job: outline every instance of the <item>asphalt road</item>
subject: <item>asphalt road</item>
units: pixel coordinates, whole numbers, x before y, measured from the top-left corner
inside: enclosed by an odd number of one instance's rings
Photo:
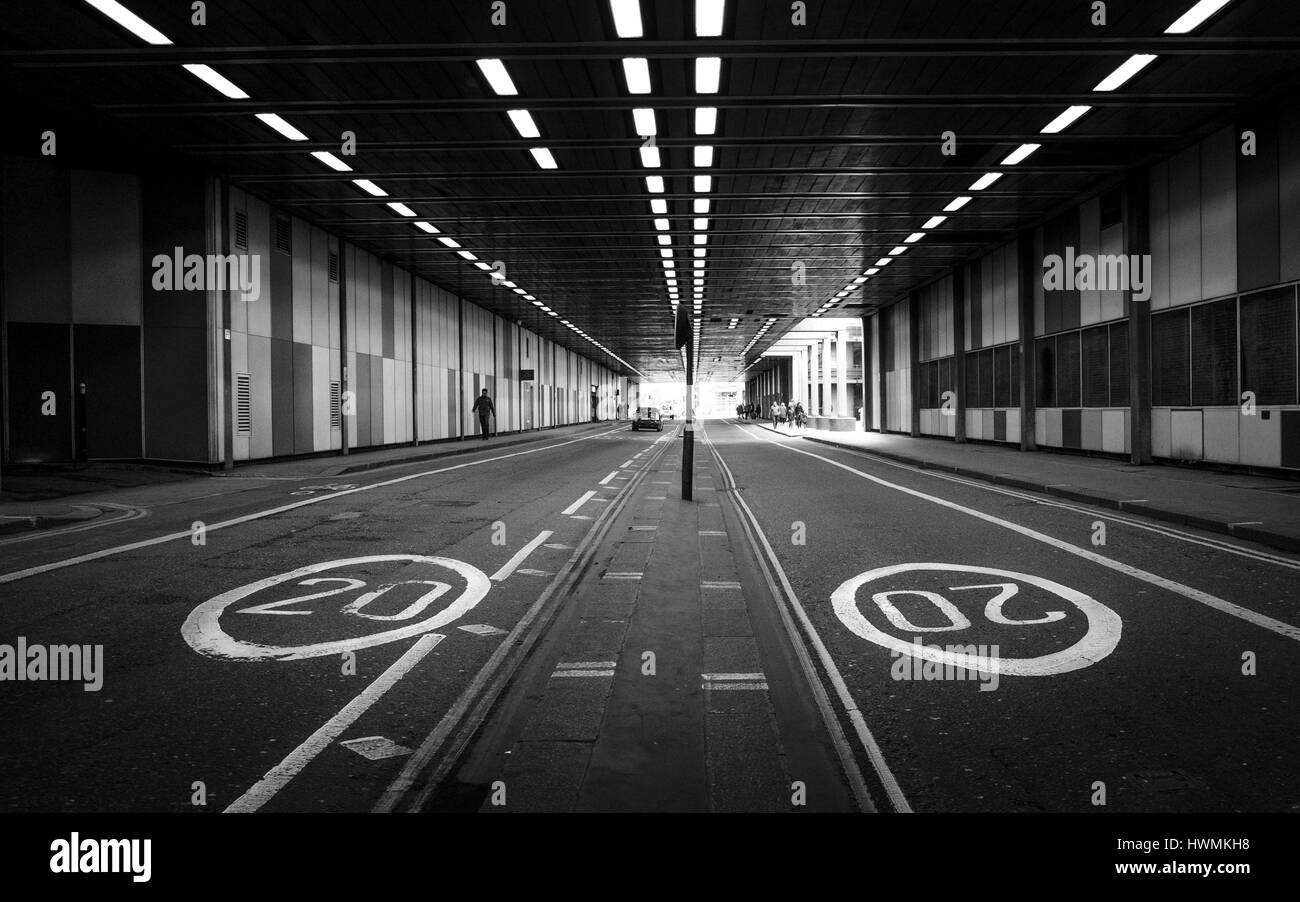
[[[1,809],[15,811],[139,811],[252,810],[369,811],[408,759],[399,756],[371,759],[338,744],[340,739],[374,737],[411,749],[420,745],[578,546],[621,483],[601,481],[635,455],[659,453],[658,433],[633,433],[624,425],[540,436],[532,443],[332,479],[268,478],[194,481],[146,492],[148,516],[93,530],[0,546],[0,643],[103,645],[103,687],[95,693],[71,682],[5,682],[0,693]],[[373,645],[374,635],[411,627],[407,637]],[[457,598],[445,624],[426,622]],[[530,542],[512,573],[499,573]],[[194,524],[206,525],[201,545]]]
[[[1120,811],[1300,811],[1300,777],[1294,766],[1300,723],[1294,692],[1300,672],[1299,562],[1245,544],[919,470],[730,422],[710,424],[706,433],[731,472],[831,664],[862,717],[860,753],[877,744],[880,761],[863,767],[895,808],[919,811],[1089,811],[1100,807]],[[944,665],[940,651],[977,659],[997,646],[998,673]],[[930,671],[912,651],[918,643],[935,649]]]
[[[148,512],[99,528],[0,545],[0,643],[103,645],[103,687],[91,693],[75,682],[5,682],[0,688],[0,809],[11,811],[368,811],[392,796],[406,767],[492,666],[508,632],[526,627],[540,600],[585,546],[603,508],[615,503],[677,432],[632,433],[624,426],[538,436],[530,443],[324,480],[292,477],[188,481],[115,494],[125,507]],[[755,546],[781,591],[836,710],[878,809],[923,811],[1088,811],[1193,811],[1300,810],[1294,755],[1300,727],[1293,690],[1300,675],[1296,604],[1300,565],[1283,555],[1121,515],[912,469],[729,422],[708,422],[696,454],[717,453],[736,484],[740,513],[760,527]],[[358,751],[341,743],[369,738]]]

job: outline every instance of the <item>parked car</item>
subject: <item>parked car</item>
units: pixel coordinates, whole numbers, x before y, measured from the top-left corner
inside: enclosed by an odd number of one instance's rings
[[[673,404],[669,403],[661,406],[658,412],[662,418],[672,419],[675,420],[675,408]]]
[[[643,428],[648,429],[653,429],[657,431],[662,431],[662,419],[659,411],[651,407],[641,407],[636,410],[632,422],[632,431],[638,431]]]

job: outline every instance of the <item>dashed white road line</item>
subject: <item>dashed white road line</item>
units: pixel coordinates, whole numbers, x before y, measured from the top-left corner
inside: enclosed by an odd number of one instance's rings
[[[545,530],[524,546],[514,555],[497,571],[491,575],[490,579],[497,582],[502,581],[509,577],[532,552],[552,535],[553,531]]]
[[[386,670],[347,705],[324,724],[226,809],[224,813],[251,813],[261,808],[362,715],[388,690],[445,638],[442,634],[430,633],[424,635]]]
[[[593,490],[585,493],[578,499],[568,507],[562,511],[562,515],[567,516],[571,516],[589,500],[595,496],[596,492]]]
[[[598,485],[602,486],[607,485],[615,479],[619,475],[617,470],[612,472],[603,479],[599,481]]]

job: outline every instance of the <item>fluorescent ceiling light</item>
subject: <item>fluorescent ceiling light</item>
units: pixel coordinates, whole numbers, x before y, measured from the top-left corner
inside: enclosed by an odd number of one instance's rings
[[[473,265],[481,270],[486,271],[491,271],[492,267],[488,264],[482,261],[476,261]]]
[[[696,260],[693,265],[694,269],[701,270],[705,268],[705,264],[704,261]]]
[[[647,58],[632,57],[623,59],[623,66],[628,92],[634,95],[650,94],[652,90]]]
[[[697,93],[706,94],[718,93],[720,80],[721,59],[717,57],[702,57],[696,59],[695,74]]]
[[[518,286],[512,281],[502,281],[500,284],[505,287],[512,289],[516,288]]]
[[[641,146],[640,151],[641,165],[646,168],[659,168],[661,165],[661,159],[658,147],[650,146]]]
[[[868,281],[868,277],[864,275],[865,276],[860,276],[854,279],[854,284],[859,285],[863,284]]]
[[[866,270],[865,274],[869,276],[874,275],[879,272],[878,268],[873,267]]]
[[[710,167],[713,165],[714,153],[714,148],[710,145],[702,145],[694,147],[694,165],[700,167]]]
[[[705,245],[707,242],[707,235],[699,234],[700,235],[695,235],[693,240],[695,245]]]
[[[695,231],[706,231],[709,227],[709,220],[706,218],[695,218],[693,221],[693,227]]]
[[[885,257],[878,260],[875,265],[877,267],[883,267],[888,265],[893,261],[889,258]]]
[[[1042,134],[1057,134],[1063,131],[1092,109],[1089,105],[1076,105],[1069,107],[1042,129]]]
[[[351,167],[336,157],[333,153],[321,151],[315,151],[311,155],[332,169],[341,172],[351,171]]]
[[[695,110],[695,133],[698,135],[711,135],[715,134],[717,125],[717,115],[718,111],[716,107],[700,107]]]
[[[925,232],[917,232],[911,234],[905,239],[905,243],[916,243],[925,237]]]
[[[458,252],[458,256],[459,256],[466,260],[471,261],[475,261],[478,259],[476,255],[471,252],[467,250],[462,250]]]
[[[413,224],[421,230],[429,234],[438,234],[438,229],[428,222],[423,221],[419,221]]]
[[[653,136],[657,134],[657,126],[655,113],[654,109],[642,108],[633,109],[634,127],[636,134],[643,137]]]
[[[1178,19],[1166,30],[1166,34],[1185,34],[1194,30],[1227,5],[1232,0],[1201,0],[1186,13]]]
[[[671,260],[661,260],[662,266],[666,269],[675,269],[675,262]]]
[[[403,203],[397,202],[391,202],[386,205],[396,212],[403,216],[409,217],[413,217],[417,214],[413,210]]]
[[[662,259],[672,259],[674,256],[674,252],[670,249],[661,249],[659,252]]]
[[[968,190],[976,191],[980,191],[985,189],[993,184],[1002,177],[1002,173],[990,172],[982,176],[972,184]]]
[[[707,252],[707,248],[695,248],[693,251],[693,256],[698,259],[704,258]]]
[[[923,229],[928,230],[934,229],[941,225],[949,217],[937,215],[928,220],[923,226]]]
[[[477,59],[476,63],[492,89],[496,94],[513,96],[519,93],[504,65],[500,59]]]
[[[693,180],[694,191],[704,193],[711,191],[712,185],[712,176],[704,175],[696,175]]]
[[[648,191],[652,193],[664,193],[664,181],[662,176],[647,176],[646,181]]]
[[[523,295],[527,293],[524,289],[515,287],[517,288],[512,289],[516,294]]]
[[[652,213],[656,215],[662,216],[667,214],[667,202],[663,199],[652,199],[651,204]]]
[[[557,313],[553,311],[548,309],[544,311],[549,315],[555,317],[559,315]]]
[[[307,135],[289,123],[277,114],[269,113],[256,114],[256,118],[286,138],[293,141],[303,141],[308,140]]]
[[[153,45],[167,45],[173,42],[134,13],[124,7],[116,0],[87,0],[87,3],[147,43]]]
[[[526,109],[508,110],[508,115],[520,136],[527,139],[540,138],[540,132],[530,112]]]
[[[1008,166],[1017,165],[1041,148],[1040,144],[1023,144],[1009,155],[1002,161],[1001,165]]]
[[[663,231],[668,231],[670,228],[670,221],[665,218],[659,218],[654,220],[654,223],[656,230]]]
[[[725,6],[725,0],[695,0],[695,28],[697,37],[710,37],[722,35]]]
[[[890,256],[898,256],[906,252],[909,249],[905,246],[898,246],[890,251]]]
[[[372,196],[381,197],[388,196],[386,191],[378,186],[373,181],[366,179],[356,179],[352,182],[360,188]]]
[[[1123,63],[1097,85],[1093,90],[1097,92],[1108,92],[1116,90],[1136,75],[1156,59],[1157,55],[1147,54],[1135,54]]]
[[[963,196],[955,199],[947,205],[944,209],[945,212],[955,212],[961,209],[969,203],[973,199],[968,196]]]
[[[639,0],[610,0],[610,6],[617,35],[621,38],[638,38],[643,37],[643,28]]]
[[[461,247],[461,246],[454,238],[443,236],[437,239],[447,247],[454,249]]]
[[[549,149],[542,147],[537,148],[532,148],[530,152],[539,166],[543,169],[557,169],[558,165],[552,153]]]
[[[185,64],[183,68],[200,79],[226,97],[232,99],[247,99],[249,95],[214,69],[206,64]]]

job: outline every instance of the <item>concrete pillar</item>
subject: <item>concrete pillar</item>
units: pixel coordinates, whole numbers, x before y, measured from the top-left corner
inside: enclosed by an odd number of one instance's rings
[[[1036,368],[1037,360],[1035,344],[1036,332],[1034,312],[1034,286],[1037,275],[1041,270],[1035,254],[1035,231],[1027,228],[1019,233],[1017,242],[1019,315],[1021,353],[1020,372],[1020,400],[1021,426],[1020,449],[1024,451],[1036,451]]]
[[[1130,460],[1135,466],[1152,463],[1152,429],[1150,365],[1151,361],[1151,307],[1149,299],[1142,302],[1134,298],[1132,292],[1125,292],[1124,298],[1129,314],[1129,426]],[[1150,253],[1149,190],[1145,170],[1131,172],[1124,185],[1121,209],[1126,253],[1133,255],[1146,255]]]
[[[887,343],[892,338],[886,334],[885,320],[878,311],[873,318],[875,342],[873,358],[873,372],[878,383],[878,388],[875,395],[880,433],[887,432],[887,415],[888,411],[887,396],[887,387],[885,377],[886,353]]]
[[[955,410],[954,438],[957,443],[967,442],[965,340],[965,268],[959,265],[954,267],[952,272],[953,284],[953,313],[952,322],[954,345],[952,389],[956,395]]]
[[[917,437],[921,436],[919,415],[920,405],[919,391],[920,385],[919,375],[920,371],[919,359],[920,340],[920,293],[914,291],[909,293],[907,302],[909,349],[908,354],[910,394],[910,408],[909,415],[911,436]]]
[[[832,390],[832,381],[831,366],[832,362],[831,339],[828,335],[822,339],[820,344],[821,360],[819,379],[822,400],[820,414],[824,416],[834,416],[834,406],[831,394]]]
[[[848,329],[837,330],[836,343],[837,350],[836,359],[837,374],[836,379],[836,414],[840,417],[848,417],[853,415],[854,411],[850,410],[850,401],[847,390],[848,344]]]

